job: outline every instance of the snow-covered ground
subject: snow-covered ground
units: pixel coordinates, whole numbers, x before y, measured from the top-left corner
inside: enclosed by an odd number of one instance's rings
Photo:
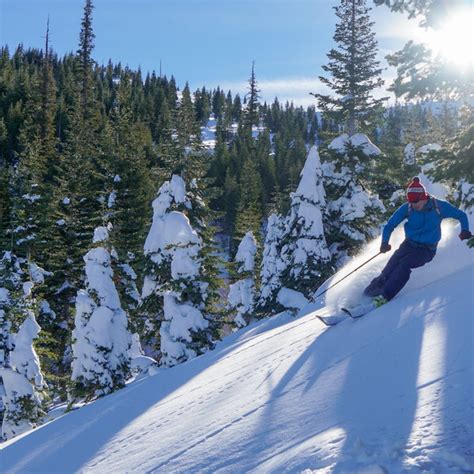
[[[348,472],[352,473],[447,472],[472,472],[474,468],[474,321],[474,252],[457,239],[458,229],[447,226],[437,257],[431,264],[414,271],[407,287],[391,302],[356,321],[348,320],[329,330],[314,315],[315,308],[346,298],[355,300],[365,284],[383,265],[388,256],[380,256],[369,266],[326,293],[326,298],[302,309],[297,317],[284,313],[250,326],[228,337],[213,351],[174,368],[160,370],[154,376],[134,382],[124,389],[101,399],[5,444],[0,452],[0,471],[5,472],[92,472],[101,473],[142,472]],[[374,242],[356,259],[341,270],[335,281],[376,252],[378,243]]]

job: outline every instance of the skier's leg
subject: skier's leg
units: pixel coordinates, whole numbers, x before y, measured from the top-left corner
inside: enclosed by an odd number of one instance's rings
[[[366,288],[365,288],[363,293],[367,296],[372,297],[380,295],[384,285],[385,279],[382,275],[377,276],[379,277],[374,278]]]
[[[384,268],[379,276],[373,279],[369,285],[365,288],[364,293],[366,296],[373,297],[377,296],[381,294],[388,276],[397,266],[400,260],[406,255],[410,248],[405,240],[391,257]]]
[[[394,253],[387,263],[383,270],[382,269],[381,275],[385,281],[387,278],[399,264],[399,262],[403,259],[413,251],[413,247],[410,246],[407,240],[404,240],[400,246]]]
[[[406,253],[398,262],[397,266],[393,268],[390,274],[388,275],[381,294],[388,300],[392,299],[405,285],[410,278],[411,270],[422,266],[430,261],[434,258],[436,251],[426,248],[411,248],[411,250]]]

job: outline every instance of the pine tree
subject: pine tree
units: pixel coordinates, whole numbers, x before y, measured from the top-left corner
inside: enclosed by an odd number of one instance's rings
[[[44,381],[38,357],[33,346],[33,340],[37,338],[40,328],[36,321],[37,305],[32,293],[34,282],[30,279],[31,269],[26,260],[19,258],[11,252],[2,252],[0,263],[0,390],[3,394],[3,402],[0,406],[0,414],[3,418],[2,435],[3,439],[9,439],[36,426],[43,414],[42,407],[42,398],[40,391],[44,386]]]
[[[350,137],[345,133],[331,142],[325,155],[325,161],[323,168],[325,188],[328,196],[328,217],[326,229],[326,238],[332,254],[338,265],[344,262],[345,256],[355,254],[369,238],[375,237],[378,233],[378,228],[385,211],[385,207],[378,197],[371,189],[373,185],[372,169],[373,161],[380,159],[381,151],[363,134],[357,134]]]
[[[83,118],[87,118],[91,112],[92,86],[92,67],[94,63],[91,55],[94,48],[94,43],[95,35],[92,28],[92,12],[94,7],[92,1],[93,0],[85,0],[84,11],[81,24],[80,39],[80,47],[77,52],[78,60],[78,73],[80,74],[81,88],[81,103]]]
[[[313,94],[318,100],[318,104],[323,112],[343,123],[349,135],[353,135],[357,129],[362,129],[373,120],[380,111],[383,102],[386,98],[375,99],[370,94],[377,88],[382,86],[384,82],[380,77],[382,71],[377,60],[377,43],[372,29],[374,24],[368,14],[370,10],[366,5],[366,0],[340,0],[340,5],[335,7],[336,15],[339,19],[334,36],[337,47],[328,53],[329,63],[322,68],[330,74],[330,78],[319,76],[322,83],[328,86],[336,93],[337,97],[321,94]]]
[[[222,91],[219,86],[213,93],[212,102],[212,111],[217,120],[218,119],[222,118],[222,114],[225,106],[225,95],[223,91]]]
[[[233,106],[232,109],[232,113],[233,121],[237,123],[240,122],[241,118],[242,110],[242,105],[241,100],[239,95],[237,94],[234,98]]]
[[[300,175],[300,181],[296,192],[291,194],[291,205],[290,212],[286,220],[281,252],[281,258],[285,263],[286,269],[282,276],[283,283],[286,287],[302,292],[308,297],[316,282],[321,282],[329,276],[331,269],[330,264],[331,256],[327,246],[323,221],[326,205],[321,164],[317,147],[313,145],[308,154],[305,165]]]
[[[234,263],[234,282],[229,286],[228,301],[228,309],[234,313],[233,323],[239,328],[246,326],[252,318],[255,305],[256,294],[255,285],[255,270],[257,247],[257,243],[251,231],[247,232],[239,244]]]
[[[235,230],[235,222],[237,213],[239,196],[239,186],[237,181],[231,168],[227,168],[223,190],[223,209],[224,213],[225,229],[230,235],[233,235]]]
[[[285,221],[283,217],[273,212],[269,217],[267,222],[261,267],[260,268],[260,289],[257,306],[258,314],[265,314],[270,311],[275,307],[276,296],[282,287],[282,275],[286,268],[286,263],[281,257],[281,251],[283,244],[283,238],[285,227]]]
[[[24,121],[19,132],[18,148],[19,152],[19,159],[14,169],[10,196],[11,202],[11,209],[10,213],[12,238],[12,249],[17,255],[30,258],[42,265],[47,264],[49,251],[48,246],[51,229],[50,212],[51,202],[50,198],[52,189],[50,180],[52,169],[56,160],[56,143],[54,126],[55,104],[55,96],[48,56],[46,51],[42,66],[42,79],[38,76],[32,80],[25,101]],[[45,45],[48,49],[48,38]]]
[[[71,356],[70,345],[71,331],[74,326],[74,302],[78,291],[84,284],[83,257],[89,249],[94,230],[98,226],[103,224],[106,206],[108,166],[104,136],[108,133],[104,122],[102,106],[97,98],[101,92],[94,85],[93,62],[92,55],[94,35],[92,29],[92,1],[86,0],[82,25],[78,54],[71,57],[65,68],[65,81],[66,109],[64,113],[64,128],[61,133],[63,137],[59,157],[52,173],[51,213],[52,225],[49,240],[50,257],[49,262],[53,274],[49,287],[49,293],[55,296],[49,300],[56,317],[54,332],[54,340],[57,345],[55,352],[59,355],[60,360],[55,369],[61,384],[60,390],[64,396],[70,373]]]
[[[52,54],[49,45],[49,18],[48,18],[44,52],[42,65],[41,96],[41,107],[39,119],[40,125],[40,135],[42,146],[42,152],[46,157],[47,169],[48,173],[47,178],[48,182],[51,182],[53,168],[56,163],[57,157],[57,149],[56,126],[55,122],[56,114],[56,88],[51,61]]]
[[[72,370],[72,379],[74,383],[75,393],[80,396],[94,397],[104,395],[124,386],[130,371],[130,356],[128,352],[131,345],[131,335],[128,329],[127,315],[122,308],[119,295],[115,286],[112,264],[115,252],[108,242],[110,233],[106,227],[97,227],[94,233],[93,247],[84,257],[85,264],[86,284],[85,290],[79,290],[76,301],[75,327],[72,335],[73,339],[72,350],[73,355]]]
[[[194,101],[196,112],[196,118],[200,125],[205,126],[209,119],[211,108],[210,98],[204,86],[201,90],[197,90],[194,95]]]
[[[141,269],[143,264],[139,259],[148,224],[149,205],[152,195],[152,184],[145,153],[140,124],[134,122],[131,107],[131,96],[130,77],[128,73],[123,76],[118,88],[115,102],[110,114],[110,128],[111,136],[110,149],[106,152],[109,157],[108,186],[111,191],[107,199],[107,218],[113,225],[111,240],[121,262],[129,264],[135,262],[138,266],[137,270]]]
[[[10,173],[9,168],[5,163],[0,166],[0,248],[4,249],[11,248],[12,243],[11,238],[10,229],[12,228],[11,219],[11,205],[10,182]]]
[[[240,191],[235,223],[234,240],[238,241],[249,231],[251,231],[258,241],[261,232],[262,210],[261,204],[262,182],[260,174],[257,165],[248,157],[244,163],[241,174],[239,185]]]
[[[251,76],[249,80],[249,91],[246,96],[246,106],[244,122],[244,127],[246,134],[251,137],[252,133],[252,126],[259,126],[259,101],[260,97],[259,95],[260,91],[258,88],[255,71],[255,60],[252,63],[252,69]]]
[[[143,302],[142,311],[148,315],[148,326],[154,338],[148,338],[149,351],[160,347],[162,365],[171,366],[182,362],[202,353],[213,346],[217,333],[217,327],[212,315],[214,299],[216,298],[215,271],[210,253],[206,248],[208,237],[203,234],[206,222],[203,212],[203,201],[196,193],[198,184],[191,182],[188,192],[184,181],[179,175],[173,175],[170,181],[166,181],[161,187],[153,204],[154,213],[152,226],[146,240],[144,248],[148,261],[142,295]]]
[[[176,130],[178,135],[178,139],[181,147],[184,148],[192,146],[196,141],[200,143],[200,125],[195,113],[195,111],[190,92],[189,86],[186,82],[185,88],[183,90],[181,99],[177,110],[176,121]]]

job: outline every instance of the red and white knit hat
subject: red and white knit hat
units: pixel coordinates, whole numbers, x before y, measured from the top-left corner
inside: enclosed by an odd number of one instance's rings
[[[409,203],[414,203],[423,200],[428,199],[428,195],[425,188],[420,181],[418,177],[414,177],[412,181],[409,185],[407,189],[407,199]]]

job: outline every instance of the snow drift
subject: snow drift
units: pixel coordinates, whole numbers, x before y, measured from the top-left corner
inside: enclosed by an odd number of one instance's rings
[[[1,470],[5,472],[301,472],[461,472],[474,470],[474,406],[473,307],[474,252],[457,239],[456,230],[447,226],[436,258],[430,265],[414,270],[410,282],[394,300],[357,321],[347,320],[328,330],[315,317],[313,309],[344,297],[355,299],[363,286],[384,263],[386,254],[357,276],[350,277],[326,294],[326,299],[304,307],[297,318],[283,313],[248,327],[226,338],[215,350],[174,368],[159,371],[155,376],[144,379],[3,445],[0,455]],[[363,253],[334,277],[339,278],[377,251],[378,243],[374,241]]]

